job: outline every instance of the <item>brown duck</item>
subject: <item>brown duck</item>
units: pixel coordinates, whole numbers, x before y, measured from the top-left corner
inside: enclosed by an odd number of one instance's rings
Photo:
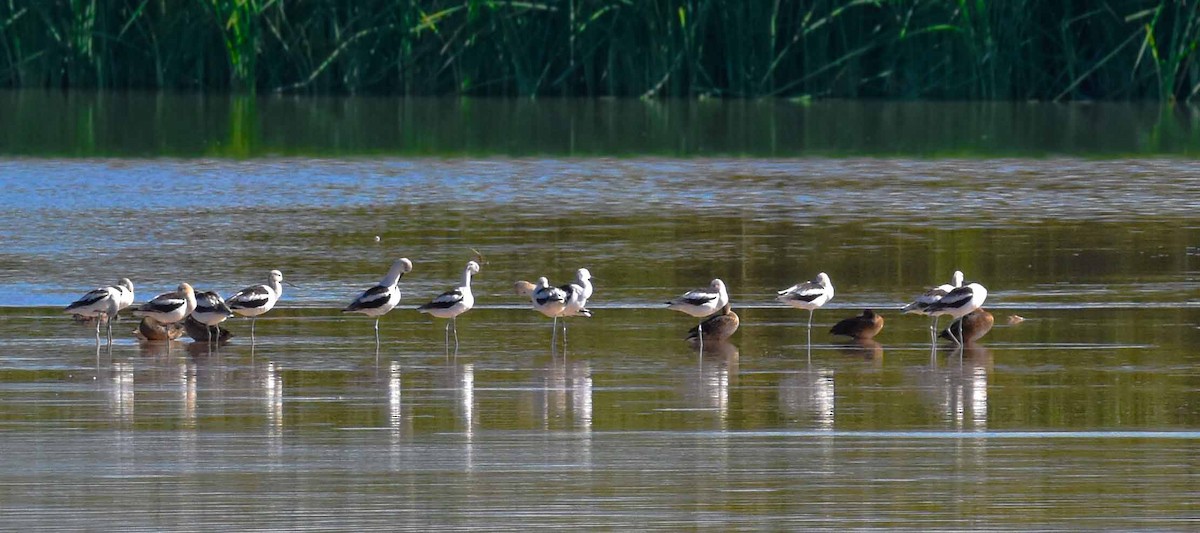
[[[882,329],[884,325],[884,318],[869,309],[865,309],[861,315],[855,317],[844,319],[833,326],[830,331],[831,334],[848,336],[857,339],[870,339],[876,336]]]

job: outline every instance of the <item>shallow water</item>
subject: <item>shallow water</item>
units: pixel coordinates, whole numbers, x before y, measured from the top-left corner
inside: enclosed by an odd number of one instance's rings
[[[248,159],[0,158],[0,524],[9,529],[461,529],[541,526],[646,529],[1045,528],[1196,529],[1200,438],[1200,266],[1200,163],[1173,159],[664,158],[486,157],[419,158],[378,156],[325,159],[298,157]],[[259,321],[253,346],[244,319],[225,324],[237,337],[215,352],[198,343],[138,344],[123,319],[113,349],[96,349],[92,329],[60,314],[59,308],[95,285],[132,277],[141,302],[184,281],[227,293],[262,279],[275,267],[291,282],[279,307]],[[943,342],[931,353],[926,320],[894,311],[929,285],[946,282],[954,268],[987,285],[997,327],[961,358]],[[597,277],[592,320],[570,320],[566,354],[550,351],[550,324],[512,292],[512,281],[546,275],[561,283],[583,265]],[[663,301],[716,276],[727,281],[743,326],[728,345],[710,346],[702,358],[680,339],[695,320],[660,308]],[[383,343],[376,353],[370,320],[336,312],[402,255],[413,259],[401,306],[382,320]],[[443,322],[415,313],[415,306],[456,283],[474,248],[486,262],[474,285],[480,305],[458,321],[458,355],[446,355]],[[811,351],[805,342],[805,313],[773,303],[774,290],[827,271],[838,293],[815,317]],[[828,327],[868,306],[888,320],[876,343],[853,344],[828,337]]]

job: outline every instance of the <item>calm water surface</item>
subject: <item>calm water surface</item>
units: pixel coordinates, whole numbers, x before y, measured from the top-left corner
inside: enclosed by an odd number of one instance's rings
[[[1186,159],[992,159],[710,157],[404,156],[131,159],[119,156],[60,159],[9,149],[0,164],[0,522],[9,529],[458,529],[542,526],[647,529],[1042,528],[1195,529],[1200,518],[1200,352],[1200,164]],[[95,285],[131,277],[141,302],[184,281],[227,293],[260,280],[275,267],[291,281],[280,307],[259,321],[253,347],[244,320],[226,324],[238,336],[215,352],[197,343],[139,344],[127,333],[136,323],[122,320],[113,349],[96,349],[91,329],[60,314],[60,307]],[[926,320],[894,311],[927,286],[945,281],[955,268],[988,286],[996,328],[960,358],[944,343],[931,353]],[[571,320],[566,353],[550,352],[550,324],[512,292],[512,281],[546,275],[561,283],[583,265],[597,277],[592,320]],[[680,340],[694,320],[660,308],[663,301],[716,276],[726,280],[744,325],[729,344],[712,347],[701,357]],[[487,260],[475,286],[480,306],[459,320],[460,350],[447,357],[441,323],[412,309],[455,283],[474,248]],[[370,320],[336,312],[403,255],[416,266],[401,282],[405,301],[382,321],[383,343],[376,353]],[[805,344],[805,314],[773,303],[773,291],[822,271],[832,276],[838,296],[816,315],[811,349]],[[868,306],[888,321],[876,343],[852,344],[827,336],[829,325]]]

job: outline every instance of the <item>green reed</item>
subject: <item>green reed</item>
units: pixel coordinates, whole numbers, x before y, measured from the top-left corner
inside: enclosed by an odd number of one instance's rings
[[[129,88],[293,93],[458,94],[486,96],[835,97],[978,99],[1140,99],[1189,100],[1200,91],[1200,66],[1193,61],[1200,36],[1200,0],[1114,0],[1106,2],[945,0],[510,0],[14,0],[0,0],[0,87]]]

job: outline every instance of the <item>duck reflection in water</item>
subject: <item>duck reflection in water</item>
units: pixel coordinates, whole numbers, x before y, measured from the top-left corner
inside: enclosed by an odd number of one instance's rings
[[[873,339],[851,339],[845,342],[837,344],[838,348],[844,355],[854,357],[859,357],[866,361],[882,362],[884,353],[882,345],[877,341]]]
[[[949,327],[940,333],[940,337],[949,340],[954,341],[951,331],[958,332],[961,322],[962,334],[966,344],[972,344],[987,334],[992,328],[994,324],[994,316],[983,308],[979,308],[963,317],[952,322]]]

